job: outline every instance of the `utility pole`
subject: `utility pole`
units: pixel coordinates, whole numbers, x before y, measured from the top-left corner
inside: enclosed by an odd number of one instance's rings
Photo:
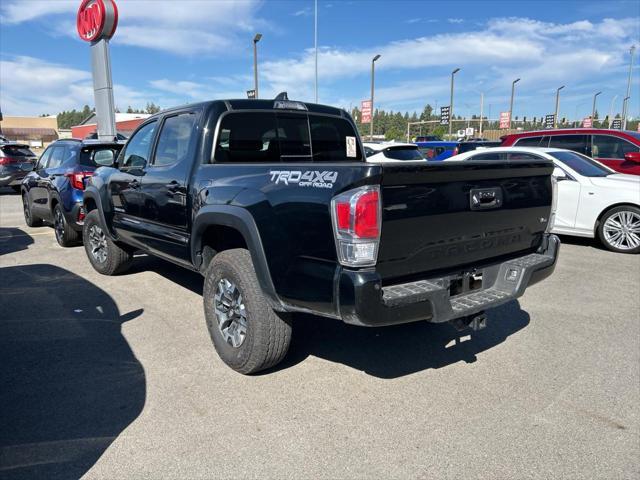
[[[630,98],[631,88],[632,72],[633,64],[633,60],[635,49],[635,45],[632,45],[630,49],[630,61],[628,79],[627,89],[626,96],[628,100]],[[622,130],[626,130],[627,116],[627,102],[623,102],[623,119]]]
[[[555,106],[554,123],[554,129],[557,128],[558,118],[559,112],[559,108],[560,90],[562,90],[566,86],[564,85],[558,88],[557,87],[556,96]]]
[[[600,90],[599,92],[595,93],[593,98],[592,115],[591,113],[592,125],[594,129],[595,127],[595,118],[596,106],[596,102],[597,96],[598,96],[602,93]]]
[[[514,100],[515,84],[520,81],[520,78],[518,78],[512,82],[511,97],[510,101],[509,116],[509,130],[511,130],[512,122],[513,104]]]
[[[371,110],[370,133],[370,141],[373,141],[374,117],[374,91],[375,63],[382,55],[378,54],[372,59],[371,68]]]
[[[257,99],[259,98],[258,85],[258,78],[257,55],[257,44],[260,40],[262,38],[262,34],[258,33],[254,36],[253,42],[254,50],[254,80],[255,98]]]
[[[453,111],[454,89],[454,75],[461,70],[457,68],[452,71],[451,75],[450,92],[449,118],[448,134],[450,140],[452,133]]]
[[[610,106],[608,118],[609,120],[608,124],[608,128],[611,128],[612,123],[613,119],[613,111],[615,102],[618,96],[619,95],[615,95],[612,100]]]
[[[484,93],[481,93],[480,106],[480,113],[479,132],[479,137],[482,137],[483,125],[483,109],[484,97]]]
[[[315,103],[318,103],[318,15],[317,0],[315,0],[315,18],[314,33],[315,55]]]

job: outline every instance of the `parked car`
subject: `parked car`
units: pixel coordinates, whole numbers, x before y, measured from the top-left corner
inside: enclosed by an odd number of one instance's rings
[[[30,149],[28,145],[14,142],[0,143],[0,187],[10,187],[19,193],[21,183],[23,179],[33,168],[37,160],[37,156]]]
[[[456,154],[459,154],[478,149],[484,149],[497,147],[501,146],[501,141],[477,140],[468,140],[459,142]]]
[[[417,145],[410,143],[384,142],[385,143],[365,142],[363,145],[367,162],[377,163],[380,162],[395,162],[417,160],[425,160]]]
[[[552,160],[555,164],[554,176],[558,182],[558,202],[553,233],[593,238],[597,236],[606,247],[612,251],[633,254],[640,252],[640,176],[621,174],[584,155],[569,150],[546,148],[516,147],[501,147],[483,151],[472,151],[452,157],[449,161],[468,160],[527,162],[542,159]]]
[[[33,170],[26,175],[21,185],[24,215],[26,224],[31,227],[40,226],[44,222],[51,223],[55,230],[56,241],[63,247],[71,246],[79,242],[85,216],[82,201],[86,178],[90,177],[99,166],[111,166],[123,143],[88,140],[64,139],[52,143],[43,153]]]
[[[557,237],[549,234],[553,200],[552,163],[544,159],[536,162],[473,165],[423,162],[367,163],[356,126],[346,111],[328,106],[289,101],[283,93],[275,99],[210,101],[168,110],[147,118],[134,132],[117,159],[117,168],[99,168],[90,179],[84,194],[84,246],[91,265],[102,275],[123,273],[131,263],[133,251],[141,250],[200,273],[205,277],[203,293],[206,323],[214,346],[225,364],[246,375],[275,365],[286,355],[291,336],[290,312],[307,312],[361,326],[382,326],[423,320],[431,322],[454,321],[456,326],[481,328],[485,323],[484,310],[521,296],[527,286],[548,277],[555,267],[559,244]],[[509,195],[499,204],[471,204],[475,194],[497,195],[501,185],[510,185]]]
[[[421,135],[423,136],[418,136],[415,138],[415,142],[419,142],[436,141],[441,141],[442,139],[441,137],[434,135]]]
[[[459,144],[457,141],[428,141],[426,142],[416,142],[416,144],[425,158],[430,161],[439,161],[444,160],[458,153],[457,149]]]
[[[544,147],[568,149],[593,158],[613,169],[621,173],[640,175],[640,133],[631,131],[624,131],[608,129],[591,129],[579,128],[577,129],[563,129],[516,133],[503,137],[502,146],[535,147]]]

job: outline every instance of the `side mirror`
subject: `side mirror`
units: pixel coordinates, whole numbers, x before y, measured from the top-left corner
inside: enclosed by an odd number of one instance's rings
[[[557,167],[556,166],[552,174],[556,179],[557,181],[568,180],[568,177],[566,173],[561,168]]]
[[[629,152],[624,155],[624,160],[636,163],[640,163],[640,152]]]
[[[102,166],[113,167],[115,163],[115,156],[112,150],[106,149],[108,150],[103,150],[97,151],[94,155],[94,161],[98,166]]]

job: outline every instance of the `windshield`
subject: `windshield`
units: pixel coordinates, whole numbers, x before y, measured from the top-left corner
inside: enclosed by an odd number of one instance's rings
[[[387,158],[397,160],[424,160],[423,156],[417,147],[391,147],[384,150],[384,156]]]
[[[107,151],[111,151],[113,155],[107,155],[107,159],[109,157],[113,160],[119,153],[123,145],[115,145],[111,146],[103,145],[104,146],[86,147],[82,148],[79,161],[79,165],[94,167],[98,167],[106,164],[99,159],[104,158]]]
[[[560,161],[580,175],[587,177],[604,177],[614,172],[593,159],[577,153],[569,151],[558,151],[548,153]]]

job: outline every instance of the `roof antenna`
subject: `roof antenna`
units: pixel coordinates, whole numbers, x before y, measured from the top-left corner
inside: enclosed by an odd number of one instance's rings
[[[276,96],[274,100],[281,100],[285,101],[289,100],[288,97],[286,90],[285,92],[282,92]]]

